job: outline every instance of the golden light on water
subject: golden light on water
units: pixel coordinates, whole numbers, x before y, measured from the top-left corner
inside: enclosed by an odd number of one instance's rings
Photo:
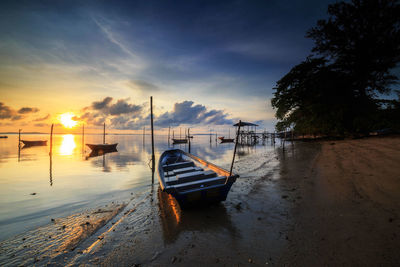
[[[63,155],[72,155],[73,151],[74,150],[76,146],[74,138],[74,135],[70,134],[69,134],[61,136],[63,137],[63,139],[60,148],[60,154]]]
[[[73,120],[72,118],[76,116],[72,113],[64,113],[59,116],[59,119],[62,125],[66,128],[71,128],[77,125],[78,122]]]

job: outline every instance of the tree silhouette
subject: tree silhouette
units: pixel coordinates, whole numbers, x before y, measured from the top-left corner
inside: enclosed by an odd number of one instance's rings
[[[377,121],[381,120],[377,114],[383,107],[376,98],[381,95],[390,93],[391,87],[398,79],[391,71],[400,61],[400,8],[399,1],[379,0],[354,0],[350,3],[340,2],[328,6],[329,19],[317,21],[317,26],[308,31],[306,37],[311,38],[315,41],[314,53],[303,62],[296,66],[276,84],[274,97],[271,102],[273,107],[277,109],[276,114],[278,120],[277,129],[282,130],[286,127],[294,127],[296,131],[306,133],[340,134],[366,132],[377,125]]]

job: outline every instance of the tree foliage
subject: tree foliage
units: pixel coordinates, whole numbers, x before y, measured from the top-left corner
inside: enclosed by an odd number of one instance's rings
[[[272,105],[276,110],[276,116],[278,120],[277,129],[282,130],[287,127],[294,127],[298,132],[309,133],[342,134],[353,132],[365,132],[376,126],[373,121],[380,120],[376,115],[381,108],[376,97],[382,94],[390,93],[390,88],[398,79],[391,71],[400,61],[400,6],[398,1],[382,0],[354,0],[349,3],[341,2],[329,5],[328,10],[330,17],[326,20],[320,20],[315,27],[308,31],[307,36],[315,41],[314,54],[310,56],[304,61],[291,69],[291,71],[278,81],[276,86]]]

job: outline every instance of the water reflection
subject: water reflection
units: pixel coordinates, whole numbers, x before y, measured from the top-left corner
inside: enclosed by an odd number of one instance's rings
[[[74,138],[75,138],[74,135],[70,134],[69,134],[61,136],[63,137],[62,142],[60,147],[59,150],[60,155],[72,155],[76,145]]]
[[[178,239],[180,233],[186,231],[197,231],[222,232],[219,230],[223,229],[233,237],[239,233],[233,224],[231,218],[223,204],[219,203],[218,204],[201,208],[181,210],[176,200],[170,195],[164,192],[158,187],[158,200],[160,212],[159,212],[163,235],[164,242],[171,243]]]

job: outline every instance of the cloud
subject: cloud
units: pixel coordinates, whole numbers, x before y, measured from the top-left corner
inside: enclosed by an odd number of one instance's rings
[[[94,101],[90,106],[83,108],[84,114],[79,117],[78,119],[86,121],[86,123],[94,125],[100,125],[104,123],[109,123],[111,128],[120,129],[137,129],[141,125],[143,106],[130,103],[128,103],[128,99],[120,99],[113,103],[113,97],[106,97],[100,101]]]
[[[39,111],[39,109],[38,108],[24,107],[22,109],[21,107],[18,111],[19,115],[20,114],[35,113]]]
[[[13,117],[15,113],[15,111],[8,106],[4,105],[4,103],[0,102],[0,119],[9,119]]]
[[[97,110],[101,110],[107,107],[108,107],[109,103],[114,99],[111,97],[107,97],[105,98],[101,101],[94,101],[91,106],[93,109]]]
[[[127,103],[126,100],[122,99],[119,99],[116,104],[111,105],[108,110],[109,114],[112,115],[131,114],[135,116],[141,113],[142,109],[142,106],[140,106],[132,104]]]
[[[161,115],[156,119],[155,124],[162,127],[174,126],[178,126],[182,124],[210,124],[217,125],[232,124],[232,120],[227,118],[229,115],[222,110],[214,110],[216,109],[209,110],[203,105],[197,104],[195,106],[193,101],[184,101],[180,103],[175,103],[173,110],[170,112],[166,112]]]
[[[47,120],[50,116],[50,114],[47,114],[46,116],[32,120],[35,121],[42,121]]]
[[[128,87],[136,91],[143,92],[155,92],[160,90],[160,88],[153,84],[142,80],[129,80],[127,83]]]
[[[46,123],[37,123],[33,125],[36,127],[47,127],[50,125]]]

